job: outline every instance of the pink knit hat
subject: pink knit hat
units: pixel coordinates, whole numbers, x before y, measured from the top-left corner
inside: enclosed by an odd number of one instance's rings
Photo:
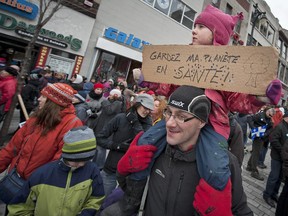
[[[213,40],[213,45],[227,45],[229,42],[231,34],[232,35],[234,27],[237,24],[238,20],[243,20],[243,16],[242,12],[234,16],[227,14],[217,8],[216,8],[211,5],[207,5],[207,6],[204,11],[199,14],[195,21],[195,24],[201,24],[205,26],[210,29],[213,33],[214,41]]]
[[[75,91],[70,85],[62,83],[56,83],[52,84],[48,83],[46,87],[41,91],[41,94],[45,96],[51,100],[55,103],[61,106],[66,107],[70,104],[72,103],[72,99],[74,95]]]

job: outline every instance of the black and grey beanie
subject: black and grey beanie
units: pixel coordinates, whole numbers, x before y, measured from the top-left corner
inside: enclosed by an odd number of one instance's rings
[[[191,113],[197,117],[199,119],[205,122],[208,122],[208,118],[210,111],[211,107],[211,103],[210,101],[206,96],[203,89],[192,86],[191,86],[184,85],[179,87],[173,92],[169,98],[168,103],[168,105],[185,111]]]
[[[96,150],[96,139],[93,130],[89,128],[86,126],[81,126],[72,129],[66,133],[63,139],[64,143],[64,145],[62,149],[62,158],[67,160],[70,161],[87,161],[93,158],[95,154]]]

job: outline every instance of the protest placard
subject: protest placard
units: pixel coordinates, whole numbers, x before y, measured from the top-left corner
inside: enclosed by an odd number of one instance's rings
[[[257,95],[264,95],[267,87],[271,80],[277,78],[278,58],[278,53],[276,49],[272,47],[238,46],[211,46],[177,45],[144,45],[143,56],[142,70],[145,81],[182,85],[192,85],[197,87],[228,91],[246,93]]]

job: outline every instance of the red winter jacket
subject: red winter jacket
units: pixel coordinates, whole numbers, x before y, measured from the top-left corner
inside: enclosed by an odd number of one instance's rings
[[[224,91],[220,91],[209,89],[205,89],[205,94],[211,101],[211,111],[209,117],[209,121],[215,131],[223,136],[228,139],[230,132],[229,118],[228,115],[229,111],[233,112],[237,112],[245,114],[252,114],[257,112],[265,103],[258,101],[255,96],[247,94],[241,93],[237,93]]]
[[[35,118],[30,118],[25,124],[13,137],[10,141],[0,152],[0,173],[6,170],[10,164],[9,171],[14,167],[18,159],[17,170],[21,177],[27,179],[35,169],[49,162],[59,159],[61,155],[63,144],[63,135],[71,129],[82,125],[81,121],[76,117],[75,113],[75,109],[73,105],[71,105],[63,110],[61,113],[62,120],[53,130],[48,132],[46,136],[41,136],[42,128],[34,125]]]
[[[9,111],[10,106],[12,101],[12,99],[16,91],[17,84],[17,80],[16,77],[12,76],[8,76],[6,77],[0,77],[0,105],[5,104],[4,110],[5,112]]]

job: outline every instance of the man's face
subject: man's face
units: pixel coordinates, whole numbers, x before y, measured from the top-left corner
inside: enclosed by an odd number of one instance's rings
[[[196,24],[193,30],[192,31],[192,44],[195,45],[213,45],[213,34],[211,30],[205,26],[200,24]]]
[[[275,109],[273,108],[269,108],[271,109],[266,110],[266,115],[268,118],[272,118],[275,114]]]
[[[176,146],[176,145],[184,152],[190,150],[196,144],[201,128],[206,124],[200,120],[196,117],[188,121],[181,123],[177,123],[175,120],[176,117],[187,119],[193,117],[193,115],[180,109],[169,106],[167,106],[167,111],[172,113],[171,114],[170,118],[167,117],[165,118],[166,122],[166,126],[167,134],[166,138],[169,145]]]

